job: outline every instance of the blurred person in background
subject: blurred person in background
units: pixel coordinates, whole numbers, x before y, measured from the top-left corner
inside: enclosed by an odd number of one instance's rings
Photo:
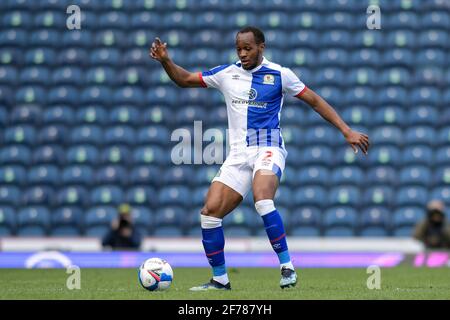
[[[131,208],[128,204],[124,203],[119,206],[118,211],[118,217],[111,223],[111,228],[108,232],[103,239],[102,243],[104,247],[108,247],[114,249],[122,248],[125,249],[139,249],[141,242],[141,236],[138,231],[133,224],[131,212]]]
[[[445,248],[450,249],[450,226],[446,223],[445,206],[443,202],[439,200],[431,200],[427,205],[427,210],[425,219],[416,225],[414,232],[414,238],[423,242],[426,247],[430,249],[441,249]]]

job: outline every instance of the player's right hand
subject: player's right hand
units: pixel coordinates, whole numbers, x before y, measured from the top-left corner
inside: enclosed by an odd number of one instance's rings
[[[152,58],[160,62],[162,62],[169,59],[167,48],[167,43],[162,43],[160,39],[157,36],[152,44],[149,54]]]

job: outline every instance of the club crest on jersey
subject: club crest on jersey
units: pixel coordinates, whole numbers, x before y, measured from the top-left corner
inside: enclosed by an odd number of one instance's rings
[[[256,89],[252,88],[251,87],[248,91],[244,91],[243,94],[248,97],[249,100],[255,100],[257,98],[257,94],[258,94]]]
[[[268,74],[264,76],[263,83],[264,84],[274,85],[275,79],[273,75],[269,74]]]

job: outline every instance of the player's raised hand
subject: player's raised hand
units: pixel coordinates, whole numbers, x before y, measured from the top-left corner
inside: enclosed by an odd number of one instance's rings
[[[369,141],[369,137],[365,134],[351,130],[349,132],[344,134],[344,136],[347,142],[351,145],[353,149],[355,154],[358,152],[358,147],[360,148],[363,153],[367,155],[369,146],[370,145]]]
[[[152,44],[149,54],[152,58],[160,62],[162,62],[169,59],[167,48],[167,43],[162,43],[160,39],[157,36]]]

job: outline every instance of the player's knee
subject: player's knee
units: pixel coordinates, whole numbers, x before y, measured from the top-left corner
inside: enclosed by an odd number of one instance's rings
[[[201,215],[213,217],[220,217],[220,207],[217,205],[206,204],[200,211]]]

